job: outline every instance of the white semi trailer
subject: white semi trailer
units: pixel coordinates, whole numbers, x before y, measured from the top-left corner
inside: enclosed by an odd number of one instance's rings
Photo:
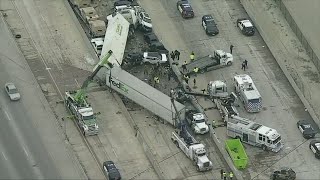
[[[185,106],[179,102],[175,101],[175,105],[177,109],[177,113],[174,108],[171,102],[171,98],[153,87],[137,78],[124,70],[117,66],[112,67],[114,68],[107,68],[106,73],[106,85],[126,97],[145,108],[166,121],[176,127],[179,115],[178,114],[179,112],[181,119],[185,119]]]

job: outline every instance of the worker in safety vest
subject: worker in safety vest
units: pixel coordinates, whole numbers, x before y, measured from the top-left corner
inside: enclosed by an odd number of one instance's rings
[[[155,88],[156,84],[159,84],[160,80],[159,81],[159,77],[155,76],[154,79],[154,86]]]
[[[198,66],[197,68],[196,66],[193,70],[193,71],[195,75],[196,77],[199,70]]]
[[[232,174],[234,173],[230,172],[229,175],[230,180],[232,180],[234,175]]]
[[[223,172],[223,179],[226,180],[227,176],[227,173],[225,172]]]
[[[193,51],[192,51],[190,55],[190,60],[193,61],[195,57],[195,55]]]

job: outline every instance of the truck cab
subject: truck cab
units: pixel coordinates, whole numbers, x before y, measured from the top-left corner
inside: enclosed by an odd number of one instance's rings
[[[212,169],[212,162],[208,159],[207,154],[205,148],[203,144],[193,144],[195,145],[191,145],[190,148],[192,154],[191,156],[196,163],[197,165],[197,170],[200,171],[207,171]]]
[[[102,51],[104,40],[104,38],[95,38],[91,40],[91,43],[94,48],[95,51],[98,57],[100,57]]]
[[[209,132],[209,127],[208,127],[206,118],[204,114],[202,113],[197,113],[197,112],[193,110],[189,110],[191,111],[187,112],[187,120],[195,134],[207,134],[205,133]]]
[[[207,90],[211,98],[212,97],[226,97],[228,96],[227,87],[226,83],[220,80],[215,80],[217,81],[210,81],[207,86]]]
[[[233,61],[233,55],[229,53],[225,52],[222,50],[215,50],[214,52],[214,56],[213,58],[217,60],[219,60],[219,64],[223,65],[227,65],[228,66],[232,65]]]

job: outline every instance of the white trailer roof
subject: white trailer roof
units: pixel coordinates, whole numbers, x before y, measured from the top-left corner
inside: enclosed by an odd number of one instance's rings
[[[118,14],[108,21],[108,26],[105,34],[104,45],[103,44],[102,52],[100,58],[101,59],[107,54],[109,50],[112,50],[113,54],[112,55],[109,59],[109,62],[113,64],[115,66],[121,66],[125,49],[129,30],[129,23],[122,15],[118,13]]]
[[[165,120],[174,126],[173,118],[172,116],[176,113],[173,106],[171,102],[171,98],[167,95],[158,90],[127,72],[116,66],[106,71],[106,85],[110,87],[133,101],[143,107]],[[179,113],[181,118],[184,119],[185,111],[185,106],[179,102],[175,101],[175,105]],[[110,80],[110,73],[112,78]]]

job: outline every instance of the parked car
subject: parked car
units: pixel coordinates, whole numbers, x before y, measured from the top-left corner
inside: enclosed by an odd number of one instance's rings
[[[152,30],[152,22],[150,17],[149,14],[144,11],[141,11],[139,12],[137,17],[138,17],[139,24],[141,25],[141,29],[145,32],[151,32]]]
[[[21,97],[19,92],[18,91],[18,90],[14,84],[15,83],[6,83],[5,86],[5,90],[11,100],[14,101],[19,100]]]
[[[177,4],[177,8],[181,14],[183,18],[192,18],[194,17],[194,13],[193,9],[189,3],[188,1],[178,1]]]
[[[242,19],[237,19],[237,25],[238,27],[244,35],[250,36],[254,35],[255,31],[255,29],[253,25],[250,20],[245,18],[240,18]]]
[[[276,180],[292,180],[296,179],[296,175],[295,170],[294,172],[291,168],[287,168],[286,167],[282,168],[280,170],[274,171],[271,177],[271,179]]]
[[[317,129],[318,128],[314,127],[313,123],[307,120],[301,120],[297,122],[297,126],[299,130],[300,130],[303,135],[304,138],[307,139],[314,138],[315,134],[317,133]]]
[[[206,34],[210,35],[214,35],[212,36],[219,34],[219,31],[215,22],[212,16],[210,15],[204,15],[202,18],[202,25],[206,33]]]
[[[147,63],[155,64],[159,63],[161,64],[169,62],[167,60],[167,55],[165,53],[153,52],[144,52],[143,57],[143,63],[149,62]]]
[[[115,165],[113,161],[107,161],[103,163],[103,171],[106,177],[110,180],[121,180],[121,176],[119,171]]]
[[[309,145],[309,147],[313,153],[314,153],[316,158],[319,159],[320,159],[320,140],[312,140]]]

